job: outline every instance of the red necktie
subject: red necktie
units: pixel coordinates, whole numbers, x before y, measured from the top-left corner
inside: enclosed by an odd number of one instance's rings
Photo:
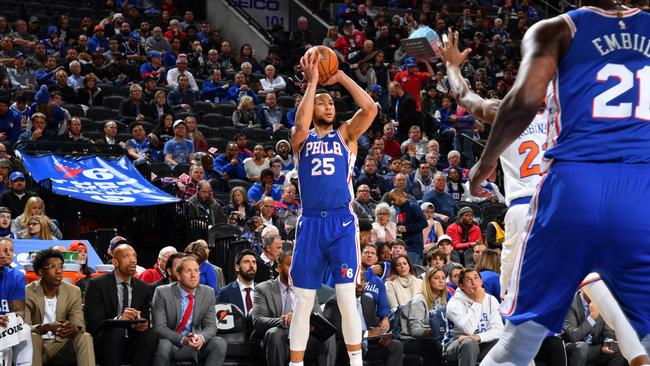
[[[193,310],[194,299],[194,295],[192,294],[188,294],[189,302],[189,303],[184,313],[180,324],[177,329],[177,333],[182,333],[185,328]]]
[[[250,294],[252,289],[249,287],[247,288],[245,288],[246,294],[246,299],[245,297],[246,302],[245,307],[246,305],[246,313],[248,314],[252,309],[253,305],[252,300]]]

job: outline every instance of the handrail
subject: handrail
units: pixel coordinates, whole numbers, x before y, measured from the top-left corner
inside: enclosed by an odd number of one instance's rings
[[[249,25],[255,28],[265,39],[270,44],[273,42],[273,38],[270,33],[249,14],[240,7],[236,6],[234,0],[227,0],[227,4],[243,17],[245,18]]]
[[[92,155],[107,157],[119,157],[125,154],[125,150],[120,145],[97,144],[86,142],[74,142],[52,141],[32,141],[26,140],[24,141],[19,141],[14,145],[14,150],[22,151],[30,153],[43,154],[56,154],[71,155],[81,157]]]

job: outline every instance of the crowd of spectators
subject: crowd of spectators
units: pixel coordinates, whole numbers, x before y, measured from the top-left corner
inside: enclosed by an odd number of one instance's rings
[[[109,250],[115,271],[102,279],[91,279],[93,269],[85,264],[87,248],[81,243],[63,249],[80,253],[78,288],[56,281],[64,260],[56,251],[45,250],[34,259],[34,269],[42,278],[26,287],[16,278],[17,293],[3,313],[19,311],[33,328],[33,359],[43,362],[67,355],[53,339],[67,339],[82,364],[168,364],[170,359],[223,364],[228,344],[216,333],[214,302],[234,303],[248,321],[253,338],[261,342],[268,365],[285,365],[294,294],[288,277],[297,222],[301,212],[300,195],[289,137],[306,84],[297,61],[309,47],[321,43],[335,50],[342,68],[367,90],[381,108],[370,130],[360,138],[358,159],[354,167],[352,208],[359,219],[363,280],[356,290],[367,338],[364,342],[365,358],[398,366],[406,354],[420,357],[428,364],[442,364],[443,357],[462,365],[475,365],[498,339],[504,326],[496,307],[501,300],[498,285],[505,201],[495,181],[483,183],[494,194],[487,198],[470,197],[467,182],[477,143],[489,133],[489,126],[457,106],[442,64],[406,56],[399,43],[418,27],[428,26],[441,36],[450,26],[459,31],[463,45],[473,50],[460,69],[478,95],[502,99],[516,79],[521,38],[541,16],[528,1],[481,0],[464,4],[421,1],[343,1],[324,40],[316,40],[303,16],[284,43],[269,49],[268,55],[256,55],[250,44],[234,46],[219,34],[218,23],[196,20],[191,9],[179,13],[177,0],[157,2],[109,1],[102,5],[110,14],[106,18],[61,16],[46,25],[36,16],[0,19],[0,233],[9,238],[47,240],[64,237],[56,219],[46,216],[44,200],[27,188],[29,176],[20,161],[6,152],[18,141],[71,142],[120,146],[143,175],[181,200],[183,219],[198,220],[213,228],[232,228],[251,245],[232,259],[237,278],[226,278],[220,263],[210,264],[210,247],[205,240],[193,241],[177,254],[175,246],[162,248],[152,269],[136,270],[138,246],[119,236],[112,240]],[[548,365],[558,364],[557,356],[565,354],[563,336],[570,365],[584,362],[624,362],[614,345],[614,336],[584,293],[578,293],[562,335],[548,336],[539,355]],[[306,357],[322,364],[345,364],[347,355],[340,332],[327,342],[310,337]],[[313,308],[340,329],[340,315],[331,288],[325,284]],[[334,97],[340,122],[350,117],[356,108],[344,91],[334,86],[321,89]],[[69,318],[58,323],[38,308],[43,296],[47,302],[57,294],[56,313],[65,308]],[[11,240],[0,240],[0,266],[12,275],[13,246]],[[137,322],[127,332],[102,329],[101,322],[116,317]],[[188,322],[186,311],[196,305],[196,323]],[[111,344],[113,352],[103,352],[96,345]],[[174,297],[182,307],[180,314],[169,302]],[[16,357],[26,357],[20,345],[13,350]],[[445,311],[448,322],[438,321]],[[5,274],[2,281],[14,281]]]

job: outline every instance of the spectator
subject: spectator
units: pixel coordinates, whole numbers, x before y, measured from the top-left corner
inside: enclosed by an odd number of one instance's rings
[[[158,151],[149,137],[147,137],[143,125],[137,121],[130,124],[129,127],[132,137],[126,141],[124,148],[127,152],[127,156],[131,159],[136,167],[158,159]]]
[[[47,55],[46,60],[42,68],[37,69],[36,74],[36,79],[39,86],[46,85],[51,85],[56,83],[55,75],[57,71],[64,70],[64,66],[57,66],[57,58],[52,55]]]
[[[272,146],[267,146],[266,149],[267,159],[270,159],[270,168],[273,173],[273,183],[281,186],[285,186],[285,182],[289,184],[291,183],[286,181],[286,175],[282,173],[282,165],[281,160],[278,156],[274,156],[271,158],[267,157],[272,154],[274,155],[274,151]]]
[[[279,273],[278,278],[256,285],[252,315],[254,331],[253,339],[262,339],[263,348],[265,353],[265,358],[269,365],[284,365],[289,361],[288,343],[289,327],[291,323],[295,301],[295,295],[289,279],[289,271],[293,256],[291,251],[283,251],[279,257],[277,269]],[[334,357],[334,339],[332,338],[323,344],[310,337],[307,344],[306,351],[307,359],[314,358],[315,353],[319,358]],[[314,300],[313,311],[322,313],[317,301]],[[325,364],[323,361],[318,364]]]
[[[141,122],[153,118],[153,112],[143,99],[142,87],[137,84],[132,84],[129,89],[130,97],[121,101],[119,108],[119,114],[122,118],[124,123],[130,119],[135,119],[135,121]]]
[[[430,164],[435,162],[431,153],[427,153],[424,158],[430,160],[421,162],[418,169],[414,175],[413,189],[412,190],[414,195],[417,199],[421,199],[430,192],[434,190],[434,183],[435,165],[433,166]]]
[[[389,90],[393,103],[390,110],[396,113],[391,113],[391,117],[399,127],[397,139],[404,142],[408,136],[408,131],[410,130],[411,126],[419,124],[420,119],[418,115],[417,107],[414,100],[413,96],[406,92],[398,82],[393,82],[389,84]]]
[[[187,201],[188,213],[188,217],[203,218],[211,226],[221,223],[226,223],[226,218],[219,203],[212,197],[212,189],[209,182],[203,179],[196,184],[196,193]]]
[[[426,253],[436,245],[437,241],[444,233],[441,223],[435,218],[442,216],[435,213],[435,207],[432,203],[428,202],[423,202],[420,206],[427,220],[427,227],[423,231],[423,236],[424,248],[423,252]]]
[[[62,239],[62,233],[54,222],[50,218],[45,215],[44,201],[40,197],[32,196],[27,199],[25,206],[24,212],[14,219],[11,226],[11,231],[17,235],[25,235],[20,233],[28,229],[29,220],[34,216],[43,216],[47,222],[47,227],[54,237],[56,239]]]
[[[365,220],[370,221],[374,221],[376,209],[378,202],[371,198],[371,192],[370,187],[366,184],[360,184],[357,188],[356,197],[352,204],[355,214]]]
[[[6,328],[8,321],[6,315],[10,312],[14,312],[24,318],[25,316],[25,278],[22,272],[13,269],[9,266],[10,258],[8,251],[9,246],[13,247],[13,240],[7,237],[0,238],[0,273],[2,273],[2,287],[0,293],[0,300],[8,306],[3,306],[0,310],[0,325]],[[28,364],[32,363],[32,347],[31,338],[26,339],[28,340],[23,341],[12,347],[13,355],[13,362],[17,364]]]
[[[422,291],[422,280],[416,277],[415,270],[406,254],[399,254],[391,261],[390,278],[386,283],[387,297],[391,309],[404,305],[410,301],[416,295]]]
[[[77,273],[85,277],[77,279],[76,286],[80,288],[82,296],[84,295],[87,282],[91,279],[91,275],[96,272],[92,267],[88,266],[88,259],[87,248],[86,244],[80,241],[73,241],[68,247],[68,251],[75,252],[77,253],[77,262],[80,266],[80,267]]]
[[[294,169],[293,156],[290,154],[291,150],[291,146],[287,140],[281,140],[276,143],[275,149],[277,153],[276,159],[280,157],[281,166],[281,170],[283,174],[285,174]]]
[[[370,243],[387,242],[393,242],[397,237],[397,227],[395,221],[395,214],[394,209],[387,204],[382,202],[376,206],[375,213],[376,221],[372,223],[372,229]]]
[[[95,54],[100,53],[104,53],[108,48],[108,39],[104,35],[104,30],[105,30],[103,25],[96,25],[93,29],[93,35],[88,41],[88,48]]]
[[[10,108],[11,102],[9,98],[5,96],[0,96],[0,141],[4,141],[17,142],[21,133],[21,115],[17,112],[11,109]]]
[[[317,44],[316,39],[312,31],[308,29],[308,21],[306,17],[302,16],[297,19],[297,28],[291,32],[289,36],[290,48],[290,53],[292,59],[297,56],[303,54],[307,50],[313,46]]]
[[[296,188],[292,185],[284,186],[281,199],[274,202],[274,208],[275,212],[280,219],[286,232],[289,232],[297,226],[297,221],[302,212],[300,204],[295,198],[296,194]]]
[[[152,304],[152,318],[155,333],[160,337],[154,359],[154,364],[158,366],[170,365],[171,360],[201,361],[211,365],[222,365],[225,358],[227,345],[225,340],[217,335],[214,291],[208,287],[200,285],[197,273],[199,269],[199,264],[195,257],[185,257],[181,258],[177,270],[178,282],[165,286],[158,287],[154,294]]]
[[[164,53],[170,50],[171,46],[170,42],[167,38],[163,37],[163,33],[161,27],[154,27],[151,36],[146,39],[145,44],[145,52],[156,51],[162,53]]]
[[[173,125],[174,133],[174,139],[167,142],[164,147],[165,162],[173,168],[174,167],[179,164],[188,163],[194,159],[194,147],[191,141],[185,139],[187,128],[186,123],[182,120],[176,120]]]
[[[350,53],[358,50],[362,48],[366,40],[366,38],[364,34],[355,28],[353,23],[351,20],[347,20],[343,25],[343,35],[346,39],[348,47],[348,56],[350,56]]]
[[[458,213],[458,220],[447,227],[447,233],[452,239],[453,246],[455,250],[465,250],[471,248],[477,244],[482,242],[481,228],[474,223],[474,213],[470,207],[462,207]]]
[[[443,269],[447,262],[447,256],[441,251],[431,251],[425,254],[425,258],[424,263],[428,265],[429,268],[436,268]]]
[[[258,73],[262,70],[258,61],[253,55],[253,50],[251,45],[245,42],[240,48],[240,52],[237,58],[237,62],[240,66],[243,72],[243,64],[247,61],[252,67],[252,72]]]
[[[158,143],[158,150],[165,145],[167,141],[174,139],[174,128],[173,130],[174,117],[172,113],[166,113],[159,124],[154,128],[150,134],[150,140],[153,134]],[[160,91],[161,93],[165,92]]]
[[[47,121],[47,128],[55,134],[58,133],[60,125],[65,121],[65,113],[61,107],[53,103],[51,96],[47,88],[43,85],[37,92],[35,96],[35,102],[30,106],[29,115],[32,116],[36,113],[42,113]]]
[[[236,215],[238,223],[242,226],[245,221],[256,215],[256,209],[254,205],[248,202],[248,199],[246,190],[239,186],[236,186],[231,189],[230,194],[230,200],[228,205],[224,209],[224,211],[227,216]]]
[[[237,62],[231,54],[231,46],[229,42],[225,41],[221,43],[221,52],[218,58],[218,62],[221,69],[227,72],[232,72],[239,68],[239,64]]]
[[[269,196],[265,196],[259,200],[258,204],[260,215],[262,222],[265,227],[273,226],[278,229],[279,233],[283,240],[286,240],[287,234],[285,228],[282,224],[279,217],[275,214],[274,209],[274,198]]]
[[[249,61],[245,61],[240,63],[240,69],[245,79],[246,83],[254,92],[258,93],[262,93],[262,87],[259,78],[253,72],[253,65]],[[255,73],[260,72],[256,68]]]
[[[399,188],[394,188],[390,193],[390,200],[392,204],[397,210],[397,233],[402,234],[402,240],[407,244],[408,255],[411,262],[415,264],[419,263],[423,253],[423,241],[422,232],[427,226],[427,220],[419,206],[416,202],[407,198],[406,192]]]
[[[209,254],[209,249],[207,243],[203,240],[200,239],[189,244],[184,251],[187,255],[193,256],[200,265],[199,267],[200,273],[200,283],[210,287],[214,290],[214,295],[218,295],[217,278],[217,274],[216,270],[212,264],[208,262]]]
[[[0,196],[0,206],[9,208],[11,211],[11,217],[16,217],[25,211],[25,207],[29,198],[37,195],[34,192],[25,190],[25,176],[23,173],[16,171],[9,176],[9,180],[11,183],[11,190],[3,192]]]
[[[440,268],[433,267],[427,270],[422,281],[422,292],[415,295],[411,301],[407,311],[400,319],[403,325],[401,335],[401,339],[404,344],[405,353],[419,355],[423,357],[425,364],[431,365],[442,364],[441,356],[442,352],[441,342],[432,338],[434,331],[439,331],[431,328],[429,319],[431,311],[436,309],[445,308],[447,304],[446,295],[446,277],[444,271]]]
[[[255,111],[255,105],[252,97],[245,95],[240,98],[238,108],[233,112],[232,117],[233,125],[238,129],[244,131],[251,128],[261,128],[262,126],[258,121],[258,115]]]
[[[67,81],[67,85],[75,89],[82,87],[83,85],[84,76],[81,73],[81,65],[78,60],[74,60],[69,63],[70,76],[69,76]]]
[[[82,127],[81,121],[79,117],[75,116],[66,122],[67,132],[62,133],[58,136],[59,140],[63,142],[70,142],[87,143],[89,144],[93,142],[82,135],[81,127]]]
[[[262,90],[266,93],[283,93],[286,88],[286,83],[282,76],[276,74],[276,68],[272,65],[267,65],[264,70],[265,77],[261,81]]]
[[[504,327],[502,319],[498,309],[499,305],[497,299],[485,292],[480,274],[475,268],[467,268],[460,271],[458,288],[447,305],[448,335],[445,340],[444,348],[444,355],[449,361],[457,360],[459,366],[472,366],[482,359],[495,344],[503,332]]]
[[[372,298],[376,309],[377,315],[380,320],[381,328],[386,329],[390,328],[388,317],[390,312],[390,308],[388,303],[385,284],[380,276],[386,267],[383,263],[379,265],[377,254],[377,245],[368,242],[363,248],[361,259],[361,268],[366,280],[366,285],[363,293]],[[368,223],[362,221],[359,228],[361,232],[365,232],[367,235],[368,230],[363,230],[363,225],[367,229]]]
[[[137,31],[129,32],[129,35],[124,42],[120,45],[120,51],[124,53],[129,63],[134,64],[138,66],[147,60],[144,48],[140,46],[140,36]]]
[[[153,118],[155,122],[162,123],[164,119],[170,113],[174,119],[174,112],[167,102],[166,93],[162,90],[157,90],[154,95],[154,99],[150,103],[151,114],[153,112]]]
[[[440,137],[444,142],[444,146],[450,145],[455,138],[456,134],[456,126],[457,118],[455,109],[453,109],[452,98],[449,96],[443,96],[441,106],[434,114],[434,120],[437,125],[436,127],[440,130]]]
[[[222,175],[226,179],[246,179],[246,172],[240,158],[238,156],[238,148],[236,142],[229,142],[226,147],[226,152],[218,156],[214,161],[214,169]]]
[[[176,19],[172,19],[169,23],[169,26],[168,30],[164,33],[164,37],[170,42],[175,39],[179,39],[181,41],[185,38],[186,34],[186,33],[181,30],[180,26],[180,22]]]
[[[167,259],[164,269],[166,273],[161,279],[155,282],[150,286],[153,293],[157,287],[170,284],[178,281],[176,269],[180,263],[181,258],[186,257],[185,253],[179,252],[170,255]]]
[[[20,117],[22,126],[23,122],[26,126],[26,120],[29,119],[29,109],[27,103],[27,96],[22,92],[18,92],[15,96],[15,100],[13,104],[9,107],[9,111],[10,110],[17,113]],[[0,120],[2,118],[0,115]],[[8,102],[11,103],[11,101]]]
[[[177,253],[176,247],[170,246],[166,246],[160,250],[154,267],[146,270],[141,274],[139,278],[143,281],[148,284],[152,284],[164,278],[167,274],[165,270],[166,266],[168,260],[171,255]]]
[[[226,103],[228,100],[228,89],[230,85],[227,81],[222,81],[222,73],[219,68],[215,67],[210,72],[211,79],[204,82],[202,87],[203,87],[202,95],[201,99],[218,104],[222,103]],[[213,51],[217,50],[210,50]]]
[[[103,90],[97,86],[97,77],[94,73],[90,73],[85,76],[83,80],[82,85],[77,91],[77,103],[84,105],[88,107],[103,106]]]
[[[16,56],[15,59],[14,67],[8,69],[8,74],[10,79],[11,85],[11,89],[16,92],[22,90],[35,90],[36,82],[36,76],[32,68],[27,67],[27,58],[24,54],[19,52]]]
[[[27,130],[20,134],[18,141],[54,141],[58,138],[54,129],[47,128],[47,118],[45,114],[38,112],[31,115],[31,124],[32,126],[31,131]]]
[[[468,191],[466,196],[464,187],[461,181],[462,177],[462,169],[455,167],[450,167],[447,171],[448,179],[447,188],[447,192],[451,194],[453,199],[457,202],[466,200],[467,196],[470,196]],[[482,202],[482,198],[477,197],[476,199],[480,199]]]
[[[277,98],[275,93],[271,92],[266,94],[264,103],[260,105],[258,113],[258,122],[263,128],[272,133],[279,129],[285,128],[285,115],[284,110],[279,107],[277,103]]]
[[[148,77],[153,77],[157,85],[165,85],[166,83],[167,71],[166,67],[162,65],[161,53],[156,50],[147,51],[147,55],[150,61],[141,65],[139,70],[141,79],[144,79]]]
[[[377,173],[378,166],[376,159],[371,157],[367,157],[364,164],[364,168],[362,173],[357,180],[357,185],[363,184],[367,184],[370,188],[372,200],[373,199],[377,201],[381,200],[382,195],[387,192],[391,189],[390,184],[385,178]]]
[[[582,291],[578,291],[574,298],[563,326],[567,357],[569,365],[606,365],[617,366],[627,365],[620,351],[616,349],[612,349],[611,344],[615,341],[616,337],[613,331],[604,321],[597,307],[587,295]]]
[[[31,334],[33,349],[33,363],[39,365],[56,360],[76,360],[77,364],[89,366],[95,365],[95,355],[93,351],[93,341],[91,335],[85,332],[85,325],[81,293],[78,287],[66,283],[61,280],[63,269],[64,259],[63,254],[52,249],[47,249],[39,252],[33,260],[34,271],[40,275],[40,280],[30,283],[25,290],[25,323],[31,326]]]
[[[409,138],[401,144],[401,151],[405,151],[407,146],[410,144],[414,144],[416,149],[416,158],[421,161],[427,152],[427,140],[423,140],[421,137],[421,130],[419,126],[414,125],[409,128],[408,133]]]
[[[415,197],[409,193],[409,178],[407,175],[400,173],[396,173],[392,179],[394,188],[398,188],[403,190],[406,194],[408,199],[416,201]],[[381,202],[390,203],[389,195],[390,197],[390,192],[386,192],[382,197]]]
[[[384,152],[385,154],[394,158],[398,158],[402,155],[401,153],[400,144],[395,138],[395,126],[391,123],[386,123],[383,128],[383,135],[382,139],[384,142]]]
[[[207,151],[208,147],[208,143],[202,133],[197,127],[197,121],[196,116],[192,115],[188,115],[185,119],[187,126],[187,133],[188,131],[187,139],[193,142],[195,150]]]
[[[458,211],[458,207],[456,202],[450,194],[446,192],[447,185],[446,180],[446,174],[439,172],[434,175],[434,189],[423,196],[422,201],[432,203],[439,213],[449,217],[455,217]]]
[[[55,73],[56,83],[48,87],[50,94],[57,91],[61,93],[63,100],[67,103],[74,103],[77,99],[76,93],[74,88],[77,87],[76,83],[74,87],[68,85],[68,76],[67,72],[63,70],[60,70]]]
[[[403,91],[408,92],[415,102],[415,108],[417,112],[420,112],[420,91],[423,89],[422,86],[430,81],[435,75],[435,74],[431,66],[428,62],[424,62],[428,72],[419,72],[416,60],[410,58],[405,61],[406,70],[397,73],[393,79],[394,82],[398,82],[403,90]]]
[[[197,100],[196,95],[189,87],[189,83],[187,75],[183,74],[178,76],[178,85],[172,89],[169,93],[167,97],[167,102],[174,112],[189,112],[196,101]]]
[[[243,73],[239,72],[234,75],[234,84],[228,89],[229,99],[230,100],[235,102],[235,104],[240,104],[240,99],[244,96],[250,96],[255,104],[259,103],[257,95],[247,84]]]
[[[294,107],[289,110],[286,117],[287,119],[287,124],[288,128],[295,126],[295,120],[298,106],[299,106],[302,100],[302,95],[297,93],[293,95],[294,101]]]
[[[438,238],[437,243],[437,250],[443,253],[446,257],[446,263],[453,263],[460,264],[460,257],[457,251],[456,252],[453,248],[452,238],[447,235],[442,235]]]
[[[500,279],[499,281],[500,273],[500,254],[493,250],[485,249],[483,253],[475,258],[476,268],[480,273],[483,280],[483,286],[486,292],[499,300],[501,295]],[[476,249],[474,253],[476,255]]]
[[[11,188],[11,183],[9,177],[12,171],[12,165],[10,160],[6,158],[0,158],[0,194],[7,191]]]
[[[244,314],[249,320],[253,309],[253,300],[255,296],[255,288],[256,284],[254,280],[257,273],[257,257],[253,251],[249,249],[245,249],[237,254],[235,258],[235,270],[237,274],[237,279],[219,291],[218,303],[228,303],[236,305]]]
[[[381,361],[387,365],[402,365],[403,353],[403,346],[400,341],[391,339],[390,336],[385,336],[376,341],[364,341],[364,359]],[[377,310],[371,298],[363,295],[366,287],[366,277],[364,272],[360,272],[360,281],[356,286],[357,309],[362,320],[362,332],[367,332],[368,337],[379,337],[386,329],[381,328],[378,319]],[[341,316],[336,296],[332,296],[325,305],[323,310],[325,318],[337,329],[336,335],[337,347],[337,362],[349,363],[349,359],[343,337],[341,323]]]
[[[188,62],[187,55],[183,54],[179,54],[176,60],[176,68],[173,68],[168,71],[166,77],[168,86],[172,88],[176,88],[180,84],[179,80],[179,76],[184,75],[186,76],[189,84],[190,89],[194,92],[200,91],[192,73],[187,69]]]
[[[104,123],[104,136],[94,142],[97,144],[102,144],[113,145],[118,144],[116,137],[118,132],[117,124],[116,121],[108,121]],[[121,144],[125,143],[118,143]]]
[[[254,182],[260,181],[262,172],[265,170],[269,170],[269,160],[265,156],[264,149],[263,145],[259,144],[254,147],[253,156],[248,158],[243,161],[243,163],[246,173],[248,179]],[[249,197],[250,199],[250,192]]]
[[[277,268],[279,263],[277,262],[282,252],[282,241],[280,235],[268,235],[263,240],[263,251],[260,256],[258,262],[258,269],[255,275],[255,282],[259,284],[265,281],[277,278],[278,274]]]
[[[49,220],[43,215],[32,215],[27,221],[27,229],[24,230],[17,233],[16,236],[19,239],[42,240],[56,240],[49,228]]]

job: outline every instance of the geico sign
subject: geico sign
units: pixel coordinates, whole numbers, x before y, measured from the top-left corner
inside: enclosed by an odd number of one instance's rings
[[[279,2],[275,0],[239,0],[235,1],[236,6],[242,8],[246,8],[260,10],[266,10],[277,11],[279,8]]]

